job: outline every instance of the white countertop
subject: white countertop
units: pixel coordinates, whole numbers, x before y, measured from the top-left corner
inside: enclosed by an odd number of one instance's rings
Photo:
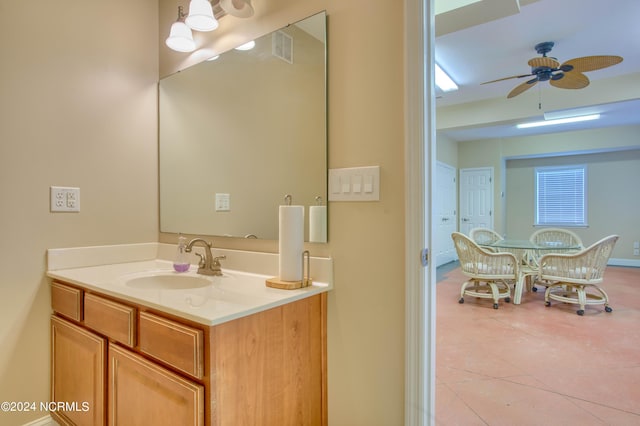
[[[197,267],[192,264],[189,272],[179,273],[174,271],[171,261],[157,258],[143,259],[150,256],[132,256],[135,260],[121,263],[99,264],[95,260],[78,262],[78,253],[83,252],[81,258],[110,258],[104,255],[105,247],[120,248],[121,246],[86,247],[87,250],[98,250],[88,256],[86,251],[78,248],[49,250],[49,265],[47,273],[48,277],[80,286],[90,290],[168,313],[209,326],[218,324],[331,290],[332,286],[329,278],[324,282],[313,281],[313,285],[305,288],[293,290],[283,290],[265,286],[265,280],[275,276],[223,268],[223,277],[207,277],[196,273]],[[207,280],[212,283],[200,288],[178,289],[136,288],[126,284],[128,279],[155,274],[196,276]],[[323,269],[329,268],[330,270],[317,271],[321,277],[332,277],[332,259],[316,258],[316,263]],[[247,252],[254,259],[263,255],[275,256],[271,254]],[[230,251],[230,255],[241,259],[245,253]],[[165,246],[158,250],[154,254],[167,251]],[[81,266],[85,262],[89,266]],[[74,256],[70,262],[69,256]],[[242,260],[236,260],[237,265]]]

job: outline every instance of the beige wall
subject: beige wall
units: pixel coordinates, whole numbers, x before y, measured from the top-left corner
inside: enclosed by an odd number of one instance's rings
[[[633,255],[632,243],[640,240],[636,219],[640,206],[637,184],[640,179],[640,148],[637,137],[640,126],[623,126],[616,127],[515,138],[459,142],[459,168],[491,166],[495,168],[495,180],[494,185],[496,218],[495,229],[512,238],[527,238],[533,231],[534,187],[533,170],[537,165],[586,164],[588,172],[587,177],[588,192],[587,197],[589,227],[574,229],[586,245],[590,244],[605,236],[616,233],[621,236],[612,254],[613,258],[640,261],[639,257]],[[551,158],[504,160],[516,157],[533,157],[554,154]],[[504,189],[505,193],[504,200],[499,195]],[[579,155],[590,151],[595,153],[588,155]]]
[[[458,143],[450,138],[443,134],[438,134],[437,137],[436,156],[438,161],[445,163],[453,167],[458,167]]]
[[[49,331],[50,291],[45,275],[46,248],[152,241],[157,240],[157,187],[156,86],[158,65],[157,46],[157,0],[116,1],[1,2],[0,46],[2,65],[0,72],[0,187],[3,195],[0,212],[0,251],[2,270],[0,278],[0,401],[47,401],[49,397]],[[49,189],[51,185],[81,187],[81,213],[49,213]],[[0,413],[0,425],[20,425],[48,414],[37,411],[20,413]]]
[[[260,34],[326,9],[328,19],[328,54],[329,168],[381,165],[381,201],[370,203],[329,203],[329,245],[308,245],[312,254],[333,256],[335,290],[329,294],[328,318],[329,424],[333,426],[385,426],[402,424],[404,405],[404,174],[403,154],[404,134],[403,89],[403,7],[389,8],[386,0],[255,0],[256,17],[254,26],[224,17],[216,34],[197,36],[211,50],[229,48],[223,44],[231,38],[241,43]],[[181,56],[160,47],[160,75],[167,75],[193,61],[198,54]],[[217,239],[213,243],[219,246],[273,251],[278,249],[272,242]],[[160,41],[166,37],[166,29],[175,16],[175,2],[160,0]],[[175,235],[161,234],[161,241],[174,241]]]

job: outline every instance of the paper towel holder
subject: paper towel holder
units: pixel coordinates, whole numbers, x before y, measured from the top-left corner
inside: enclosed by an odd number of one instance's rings
[[[312,285],[312,279],[310,275],[310,252],[306,250],[302,252],[301,260],[302,262],[303,276],[302,280],[296,281],[286,281],[282,280],[278,277],[270,278],[265,281],[267,287],[289,290],[302,288],[307,287]]]

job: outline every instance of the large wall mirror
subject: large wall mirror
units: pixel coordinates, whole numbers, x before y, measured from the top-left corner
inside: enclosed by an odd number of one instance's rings
[[[292,204],[305,205],[305,236],[309,237],[309,207],[317,204],[317,196],[327,201],[326,51],[326,16],[321,13],[257,39],[253,50],[230,50],[215,60],[205,61],[163,79],[159,82],[159,129],[160,231],[167,232],[278,240],[278,210],[287,194],[292,195]]]

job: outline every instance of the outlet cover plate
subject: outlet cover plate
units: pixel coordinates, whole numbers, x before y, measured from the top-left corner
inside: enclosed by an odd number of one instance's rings
[[[80,212],[80,189],[76,187],[66,187],[50,186],[50,212]]]

